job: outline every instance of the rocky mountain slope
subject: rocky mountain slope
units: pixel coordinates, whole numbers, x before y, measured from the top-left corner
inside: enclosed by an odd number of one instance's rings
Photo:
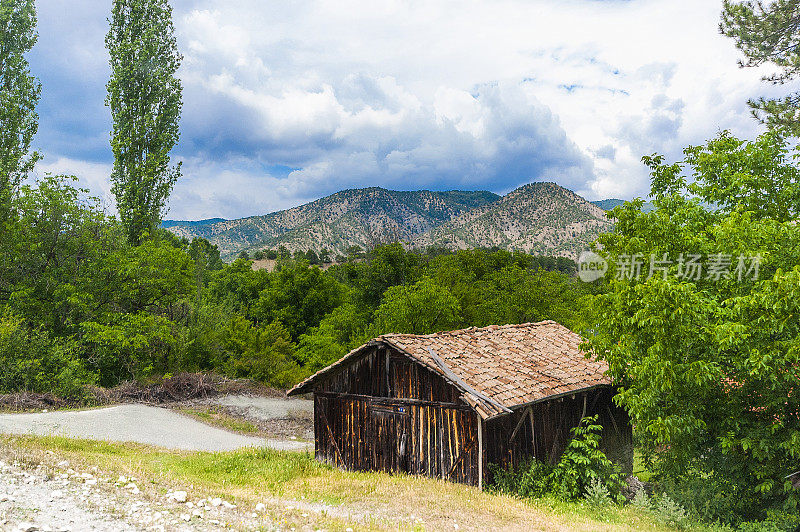
[[[335,253],[345,253],[349,246],[357,245],[366,248],[388,241],[407,241],[462,214],[496,201],[500,196],[486,191],[393,191],[375,187],[345,190],[301,206],[264,215],[233,220],[224,220],[211,223],[174,222],[167,228],[179,236],[190,238],[202,237],[217,245],[223,256],[229,258],[240,251],[286,246],[290,250],[327,249]]]
[[[600,233],[611,228],[603,209],[555,183],[533,183],[521,187],[502,197],[487,191],[392,191],[377,187],[346,190],[294,208],[265,215],[232,220],[215,219],[198,222],[169,222],[163,225],[177,235],[189,238],[202,237],[219,246],[224,258],[230,259],[242,250],[251,251],[283,245],[290,250],[327,249],[334,254],[345,254],[348,247],[356,245],[366,249],[383,242],[400,241],[412,246],[424,247],[433,245],[457,249],[494,246],[527,252],[575,257]]]
[[[574,258],[583,250],[602,232],[609,230],[611,225],[602,209],[574,193],[554,183],[533,183],[516,189],[497,201],[466,213],[418,237],[413,243],[422,246],[434,245],[457,249],[497,246],[504,249],[521,250],[532,253],[568,256]]]

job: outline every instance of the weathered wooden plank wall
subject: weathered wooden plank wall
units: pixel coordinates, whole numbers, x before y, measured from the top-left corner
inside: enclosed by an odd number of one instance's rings
[[[376,398],[328,392],[319,392],[314,394],[315,406],[315,441],[317,459],[352,470],[373,470],[417,474],[471,484],[477,484],[478,475],[477,420],[475,413],[467,407],[459,405],[446,406],[430,402],[414,401],[404,399]]]
[[[383,347],[376,346],[357,360],[349,364],[317,386],[317,390],[331,392],[346,393],[377,397],[409,398],[453,404],[465,404],[460,399],[460,392],[442,377],[423,366],[411,361],[406,357]]]
[[[315,440],[318,459],[350,469],[401,472],[431,476],[471,484],[478,484],[477,416],[461,399],[458,390],[428,369],[384,348],[377,347],[319,385],[315,393]]]
[[[578,424],[582,416],[599,415],[599,422],[604,427],[601,439],[601,448],[613,460],[622,466],[623,471],[629,472],[632,467],[632,439],[631,428],[625,411],[617,407],[612,401],[613,389],[603,388],[542,402],[515,410],[513,414],[487,421],[486,438],[487,462],[500,465],[506,468],[510,466],[517,467],[531,456],[551,464],[556,463],[565,449],[570,437],[570,430]]]

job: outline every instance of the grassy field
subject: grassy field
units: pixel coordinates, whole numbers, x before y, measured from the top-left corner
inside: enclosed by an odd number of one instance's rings
[[[282,527],[290,527],[332,530],[489,530],[667,530],[648,515],[629,507],[613,506],[598,508],[582,503],[566,503],[549,499],[530,501],[479,491],[474,488],[447,482],[413,476],[343,471],[317,462],[310,455],[262,449],[253,449],[222,453],[172,452],[135,444],[118,444],[53,437],[26,437],[3,438],[3,446],[28,460],[41,459],[68,460],[73,467],[96,467],[110,476],[121,475],[139,478],[141,488],[154,497],[162,497],[169,488],[186,490],[196,497],[221,497],[236,503],[242,508],[251,508],[260,502],[266,504],[271,518]]]

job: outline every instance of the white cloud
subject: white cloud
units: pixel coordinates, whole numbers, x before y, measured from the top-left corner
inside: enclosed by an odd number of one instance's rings
[[[90,162],[62,157],[52,159],[46,158],[37,163],[34,173],[34,179],[49,174],[74,176],[78,178],[77,187],[89,190],[90,195],[99,199],[102,205],[112,214],[116,213],[113,195],[111,189],[110,175],[112,170],[112,164]]]
[[[737,69],[734,44],[717,33],[719,0],[642,0],[601,2],[585,0],[411,1],[302,0],[298,2],[265,2],[261,0],[176,0],[174,4],[179,44],[185,57],[180,74],[185,86],[181,144],[176,152],[184,161],[184,176],[172,195],[170,216],[180,218],[251,215],[289,206],[344,188],[374,185],[398,188],[486,188],[500,193],[532,180],[554,180],[592,199],[646,194],[650,185],[640,156],[657,151],[675,159],[686,145],[699,143],[725,128],[750,138],[759,131],[744,102],[750,97],[792,87],[768,88],[759,81],[761,72]],[[59,145],[49,152],[52,164],[81,159]],[[62,0],[40,5],[41,10],[58,9],[66,25],[70,16]],[[65,45],[79,65],[89,45]],[[92,73],[100,71],[99,52],[84,62]],[[44,40],[59,39],[51,18]],[[97,28],[86,35],[103,35]]]

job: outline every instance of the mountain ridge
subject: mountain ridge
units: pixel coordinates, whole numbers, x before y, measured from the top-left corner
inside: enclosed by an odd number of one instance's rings
[[[166,228],[182,238],[203,237],[218,246],[224,258],[231,259],[239,252],[284,246],[291,251],[328,249],[332,254],[346,254],[349,247],[356,246],[366,249],[382,243],[400,241],[410,247],[442,246],[454,249],[473,247],[498,247],[535,253],[575,257],[601,232],[611,228],[604,210],[571,191],[554,183],[536,182],[521,186],[503,197],[487,191],[395,191],[377,187],[343,190],[303,205],[263,215],[230,220],[186,222],[170,221]]]
[[[424,232],[464,212],[497,200],[499,195],[486,191],[392,191],[377,186],[360,189],[346,189],[303,205],[262,215],[202,225],[176,224],[167,228],[178,236],[189,238],[202,237],[217,245],[223,256],[228,257],[242,250],[283,245],[290,249],[328,249],[335,252],[343,252],[351,245],[367,246],[390,240],[411,240],[416,234]]]

